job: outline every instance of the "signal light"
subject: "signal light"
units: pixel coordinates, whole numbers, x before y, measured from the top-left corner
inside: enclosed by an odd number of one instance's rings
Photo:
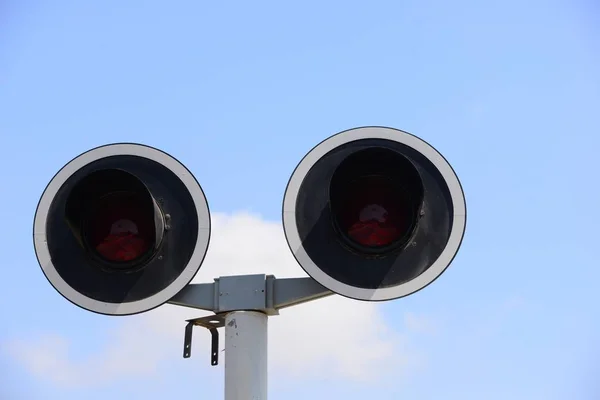
[[[95,148],[73,159],[54,176],[40,199],[34,220],[34,244],[39,263],[48,279],[58,292],[75,304],[87,310],[110,315],[125,315],[147,311],[166,302],[188,284],[199,269],[206,254],[210,237],[210,216],[207,201],[201,188],[191,173],[179,162],[167,154],[151,147],[137,144],[113,144]]]
[[[402,131],[383,127],[366,127],[344,131],[321,142],[306,155],[293,172],[286,190],[283,205],[283,225],[288,244],[299,264],[312,278],[331,291],[355,299],[376,301],[395,299],[418,291],[436,279],[450,264],[461,244],[466,224],[466,208],[464,196],[459,180],[449,164],[435,149],[421,139]]]
[[[76,305],[90,311],[110,315],[125,315],[145,312],[166,303],[210,311],[217,315],[186,320],[183,357],[190,358],[193,326],[203,326],[212,333],[211,364],[218,365],[219,343],[217,328],[226,326],[227,365],[225,378],[226,394],[249,393],[258,398],[266,393],[266,375],[267,316],[278,314],[279,309],[318,299],[334,293],[358,300],[385,301],[409,295],[427,286],[443,273],[453,260],[461,245],[466,226],[466,204],[461,185],[451,166],[440,153],[424,141],[406,132],[384,127],[366,127],[344,131],[321,142],[302,159],[292,174],[284,195],[282,215],[285,236],[294,257],[311,278],[278,279],[264,274],[220,277],[210,284],[188,285],[203,263],[210,241],[210,215],[207,202],[201,187],[189,171],[171,156],[154,148],[137,144],[115,144],[98,147],[80,155],[63,167],[52,179],[42,194],[34,219],[34,245],[39,264],[48,280],[60,294]],[[240,372],[253,372],[238,391]]]

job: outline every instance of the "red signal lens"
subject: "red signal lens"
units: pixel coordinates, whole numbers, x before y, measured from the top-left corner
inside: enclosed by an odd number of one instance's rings
[[[144,256],[152,246],[155,240],[154,217],[136,193],[122,192],[109,195],[101,199],[94,209],[94,213],[88,221],[86,228],[86,235],[92,248],[96,250],[97,254],[107,261],[116,263],[136,261]]]
[[[117,262],[125,262],[134,260],[144,254],[148,249],[146,242],[143,238],[138,237],[138,235],[133,233],[125,233],[117,234],[109,233],[101,243],[96,246],[97,252],[107,260]],[[119,224],[119,221],[114,224]]]
[[[383,176],[365,176],[348,183],[344,190],[344,205],[340,207],[337,220],[342,231],[353,241],[362,246],[372,248],[389,246],[403,237],[411,229],[411,219],[413,211],[406,197],[392,180]]]
[[[385,222],[381,222],[377,220],[361,220],[353,224],[349,229],[347,233],[356,242],[364,246],[373,247],[389,245],[399,238],[399,231],[393,226],[385,226]],[[375,205],[377,207],[381,207],[376,205]]]

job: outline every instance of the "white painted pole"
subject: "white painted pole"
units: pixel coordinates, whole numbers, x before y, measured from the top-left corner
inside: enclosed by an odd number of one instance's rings
[[[226,315],[225,326],[225,400],[267,400],[267,355],[268,333],[268,318],[266,314],[260,312],[246,311],[235,311]]]

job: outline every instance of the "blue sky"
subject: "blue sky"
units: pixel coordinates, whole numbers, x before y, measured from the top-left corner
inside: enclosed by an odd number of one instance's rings
[[[303,274],[286,250],[280,227],[281,202],[288,178],[303,155],[324,138],[343,130],[363,125],[387,125],[423,137],[445,155],[458,173],[466,193],[469,217],[464,243],[451,268],[434,284],[413,296],[381,305],[361,304],[332,298],[271,319],[270,399],[343,398],[590,400],[600,397],[600,316],[597,283],[600,276],[596,241],[600,222],[597,149],[600,145],[600,6],[591,0],[557,1],[341,1],[296,3],[113,1],[9,1],[0,4],[0,163],[3,263],[0,339],[0,399],[159,399],[180,396],[222,398],[222,367],[208,366],[208,334],[197,333],[193,359],[180,358],[185,312],[169,306],[132,318],[113,318],[90,314],[68,303],[48,284],[36,262],[31,237],[33,215],[40,195],[53,174],[74,156],[94,146],[119,141],[137,141],[166,150],[189,167],[204,188],[216,223],[202,281],[229,272],[270,269],[293,276]],[[229,243],[258,251],[247,258],[228,258]],[[320,324],[318,336],[298,320],[302,314]]]

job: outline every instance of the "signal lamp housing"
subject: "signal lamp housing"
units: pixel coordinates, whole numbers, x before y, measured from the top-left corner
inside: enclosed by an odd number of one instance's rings
[[[283,201],[283,225],[288,244],[297,261],[310,276],[326,288],[341,295],[359,300],[378,301],[396,299],[418,291],[432,282],[450,265],[461,244],[466,224],[466,206],[463,191],[457,176],[445,158],[425,141],[403,131],[384,127],[366,127],[344,131],[325,140],[312,149],[297,166],[288,183]]]
[[[157,149],[139,144],[120,143],[98,147],[82,154],[68,163],[54,176],[41,197],[34,219],[34,244],[37,258],[44,273],[56,290],[71,302],[87,310],[108,315],[128,315],[150,310],[168,301],[191,281],[203,262],[210,240],[210,216],[207,202],[201,187],[190,172],[173,157]]]

